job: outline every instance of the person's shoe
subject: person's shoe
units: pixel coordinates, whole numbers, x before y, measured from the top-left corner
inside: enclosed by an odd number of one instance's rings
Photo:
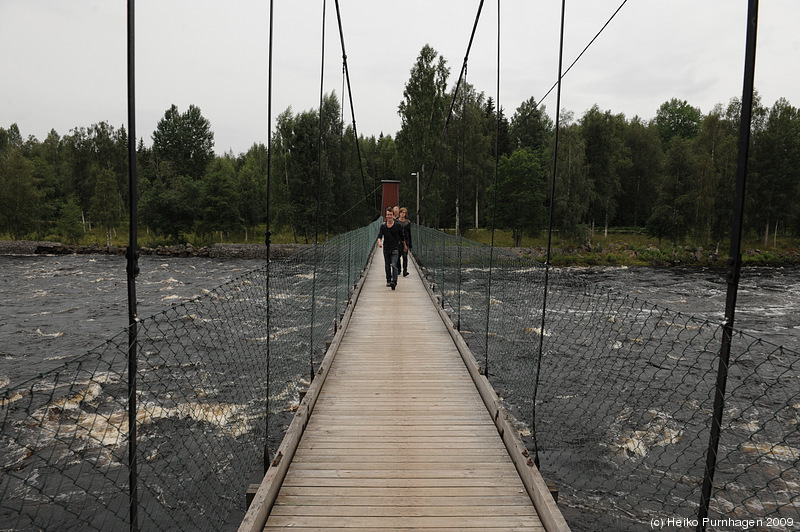
[[[394,290],[395,290],[396,286],[396,283],[392,282],[391,284],[390,282],[391,289]]]
[[[404,272],[403,273],[403,277],[405,277],[409,275],[410,274],[406,271]]]
[[[386,284],[387,287],[391,286],[391,284],[392,283],[388,282]]]

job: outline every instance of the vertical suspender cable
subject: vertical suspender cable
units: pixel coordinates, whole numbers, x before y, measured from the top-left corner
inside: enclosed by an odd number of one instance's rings
[[[268,132],[267,143],[267,172],[266,195],[266,231],[265,235],[266,255],[266,360],[267,385],[265,423],[265,434],[263,458],[263,468],[265,474],[270,464],[269,449],[269,404],[271,371],[270,362],[270,286],[271,220],[270,216],[271,196],[271,171],[272,137],[271,123],[272,117],[272,70],[273,48],[273,26],[274,0],[270,0],[268,60],[267,115]]]
[[[325,51],[326,0],[323,0],[322,21],[321,69],[320,82],[319,111],[318,165],[318,194],[315,221],[314,248],[314,261],[312,281],[311,314],[310,339],[310,353],[309,357],[310,363],[310,381],[313,381],[314,377],[313,350],[314,352],[315,298],[316,292],[317,270],[319,259],[319,224],[322,189],[323,166],[322,161],[323,139],[323,101],[324,79]]]
[[[138,531],[138,514],[136,425],[137,413],[136,393],[137,359],[137,311],[135,278],[138,274],[138,249],[137,170],[135,113],[135,0],[128,0],[127,29],[128,121],[129,125],[128,138],[128,176],[129,198],[129,243],[126,251],[127,265],[127,287],[129,323],[128,356],[128,453],[130,504],[130,531]]]
[[[545,276],[543,290],[543,301],[538,353],[532,403],[532,432],[535,454],[534,461],[538,469],[540,464],[538,452],[538,445],[536,435],[536,398],[540,379],[541,361],[543,354],[543,344],[545,333],[545,327],[550,264],[552,235],[554,218],[555,188],[557,169],[560,122],[560,105],[561,95],[564,33],[565,5],[566,0],[562,0],[559,53],[559,65],[556,112],[554,149],[551,182],[549,214],[548,239],[545,266]]]
[[[343,96],[345,87],[345,72],[346,66],[343,62],[342,73],[342,99],[340,108],[339,139],[339,154],[337,170],[339,176],[342,177],[344,173],[344,100]],[[339,270],[341,269],[342,257],[341,246],[337,246],[339,261],[339,265],[337,269],[337,280],[335,292],[337,309],[334,320],[335,326],[335,330],[338,330],[340,324],[339,319],[338,305],[341,301],[350,300],[346,292],[343,300],[339,301],[339,288],[340,284],[338,280]],[[344,218],[345,228],[345,233],[349,232],[349,227],[348,219]],[[344,284],[345,289],[349,286],[349,272],[348,270],[347,279]],[[349,254],[348,256],[348,266],[349,264]]]
[[[748,9],[744,75],[740,127],[738,142],[736,181],[731,236],[730,253],[728,261],[726,306],[721,348],[720,352],[711,430],[697,522],[697,531],[705,530],[705,519],[708,514],[720,436],[729,363],[741,263],[741,244],[745,196],[745,191],[754,90],[758,13],[758,0],[749,0]]]
[[[344,162],[345,158],[344,145],[344,114],[345,110],[344,108],[345,104],[343,95],[345,90],[345,76],[346,64],[343,60],[342,71],[342,88],[341,92],[342,98],[340,110],[340,136],[339,155],[338,172],[340,176],[344,176]],[[345,227],[345,232],[349,232],[350,228],[349,217],[344,219]],[[365,194],[365,201],[367,199]]]
[[[495,224],[497,208],[498,169],[499,163],[500,99],[500,75],[501,43],[500,39],[501,29],[501,0],[497,0],[497,49],[496,104],[495,151],[493,203],[491,225],[491,238],[489,254],[489,265],[487,283],[487,307],[485,337],[485,352],[484,373],[488,378],[489,370],[488,366],[489,356],[489,329],[491,305],[491,290],[492,270],[495,230]]]
[[[461,202],[463,198],[465,165],[467,113],[467,94],[464,92],[464,98],[462,102],[462,118],[461,145],[460,149],[461,155],[459,185],[456,198],[456,221],[455,234],[458,240],[458,273],[456,281],[456,302],[457,316],[456,327],[460,332],[461,310],[461,294],[462,272],[463,236],[460,232],[461,215],[460,217]]]
[[[319,107],[319,126],[318,149],[318,195],[315,219],[315,232],[314,239],[315,247],[318,245],[319,225],[322,191],[323,169],[323,115],[324,83],[325,53],[325,35],[326,13],[326,0],[323,0],[322,23],[322,36],[320,76]]]

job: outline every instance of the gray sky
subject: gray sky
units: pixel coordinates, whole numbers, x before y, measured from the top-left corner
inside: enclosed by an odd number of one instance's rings
[[[141,0],[136,3],[136,55],[137,135],[149,145],[157,122],[173,102],[182,112],[192,103],[211,121],[217,152],[243,153],[255,142],[267,142],[267,68],[269,20],[269,0]],[[651,119],[661,104],[675,96],[706,112],[742,93],[747,0],[629,0],[563,81],[561,107],[573,111],[577,120],[595,103],[603,110]],[[126,0],[0,0],[0,128],[17,122],[24,137],[33,135],[42,141],[52,128],[62,135],[104,120],[117,128],[127,125],[126,36]],[[480,1],[460,0],[339,0],[358,131],[362,135],[395,134],[401,123],[396,110],[418,52],[426,42],[446,58],[451,69],[449,88],[457,79]],[[501,16],[500,102],[509,119],[521,102],[532,96],[539,101],[556,80],[561,1],[553,0],[503,0]],[[323,0],[276,0],[273,71],[273,119],[290,105],[295,112],[318,108],[320,86]],[[780,96],[800,106],[800,0],[765,0],[760,2],[756,82],[763,104],[771,107]],[[624,0],[566,0],[564,66],[565,70]],[[468,82],[497,100],[497,1],[486,1],[469,59]],[[342,58],[334,0],[327,0],[324,90],[342,95]],[[552,118],[556,103],[555,90],[543,102]],[[345,121],[350,122],[350,109],[345,100]]]

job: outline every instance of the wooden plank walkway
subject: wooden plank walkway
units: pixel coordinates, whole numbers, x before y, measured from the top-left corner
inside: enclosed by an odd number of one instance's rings
[[[263,530],[334,530],[345,528],[368,530],[434,530],[537,531],[546,530],[475,383],[413,264],[409,264],[410,275],[399,280],[396,291],[385,286],[382,256],[379,249],[372,261],[361,292],[328,371]],[[255,509],[251,507],[240,530],[249,526]],[[559,530],[567,529],[559,512]],[[265,504],[261,496],[253,504]]]

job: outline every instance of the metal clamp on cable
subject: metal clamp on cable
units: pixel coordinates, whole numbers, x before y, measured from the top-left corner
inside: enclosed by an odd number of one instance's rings
[[[138,264],[138,260],[140,255],[139,251],[135,250],[131,246],[127,247],[125,255],[127,259],[127,267],[126,267],[128,278],[134,278],[139,275],[140,269]]]

